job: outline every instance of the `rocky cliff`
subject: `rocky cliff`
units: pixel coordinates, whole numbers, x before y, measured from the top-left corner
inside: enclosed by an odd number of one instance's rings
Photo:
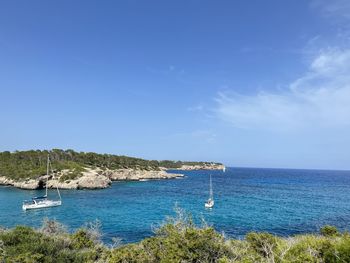
[[[109,169],[91,168],[86,167],[80,175],[70,179],[66,175],[72,171],[67,170],[63,170],[48,178],[48,181],[46,176],[41,176],[36,179],[18,180],[18,181],[0,175],[0,185],[9,185],[23,189],[38,189],[45,188],[47,182],[49,188],[72,189],[100,189],[109,187],[113,181],[139,181],[159,179],[170,179],[184,176],[181,174],[169,173],[165,167],[158,170],[127,169],[117,169],[113,170]],[[183,165],[176,170],[222,170],[225,166],[221,164],[209,163],[197,165]]]
[[[10,185],[18,188],[27,189],[36,189],[45,188],[47,182],[49,188],[72,189],[100,189],[109,187],[113,181],[123,181],[127,180],[134,181],[139,181],[157,179],[170,179],[184,176],[180,174],[169,173],[162,170],[158,171],[152,170],[120,169],[114,170],[103,170],[99,168],[85,168],[81,175],[73,179],[62,180],[63,176],[70,172],[66,170],[49,177],[47,181],[47,176],[43,176],[36,179],[32,179],[17,181],[0,176],[0,185]]]

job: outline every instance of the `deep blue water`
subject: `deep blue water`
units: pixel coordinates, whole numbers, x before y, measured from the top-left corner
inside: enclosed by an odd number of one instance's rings
[[[173,216],[175,204],[193,214],[194,218],[199,222],[202,217],[219,231],[223,231],[227,236],[240,238],[248,232],[253,231],[266,231],[284,236],[308,232],[317,232],[322,225],[329,224],[334,225],[343,230],[350,228],[350,171],[330,171],[274,169],[230,168],[224,173],[220,171],[196,171],[176,172],[185,173],[186,177],[182,179],[147,181],[143,182],[114,182],[111,188],[99,190],[71,190],[61,191],[63,202],[61,207],[23,212],[21,208],[22,200],[38,195],[41,191],[29,191],[16,189],[12,187],[0,187],[0,225],[10,227],[21,224],[39,227],[44,217],[58,220],[73,230],[87,222],[97,219],[101,221],[105,242],[110,242],[112,237],[120,237],[126,242],[133,242],[138,241],[145,237],[152,235],[152,229],[164,221],[167,216]],[[204,207],[204,203],[208,196],[209,173],[212,175],[215,203],[214,209],[208,211]],[[56,191],[50,191],[49,195],[55,196]]]

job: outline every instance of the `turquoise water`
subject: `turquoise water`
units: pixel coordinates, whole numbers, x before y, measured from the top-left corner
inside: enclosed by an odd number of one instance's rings
[[[21,190],[10,187],[0,187],[0,225],[10,227],[20,224],[30,225],[36,227],[40,226],[44,217],[58,220],[73,230],[87,222],[97,219],[101,221],[105,242],[110,242],[112,237],[120,237],[126,242],[133,242],[138,241],[145,237],[152,235],[152,229],[164,221],[167,216],[173,216],[175,203],[193,214],[194,218],[198,221],[202,217],[219,231],[223,231],[227,236],[240,238],[249,231],[266,231],[283,236],[308,232],[317,232],[320,226],[327,224],[335,225],[344,230],[350,227],[350,171],[328,171],[306,170],[235,168],[228,168],[225,174],[221,171],[195,171],[177,172],[186,174],[185,178],[181,179],[149,181],[143,182],[114,182],[111,188],[100,190],[71,190],[61,191],[63,202],[61,207],[23,212],[21,208],[22,200],[39,195],[43,191],[31,191]],[[212,175],[215,203],[214,209],[208,211],[204,207],[204,203],[208,196],[209,173]],[[55,191],[50,191],[49,195],[55,196]]]

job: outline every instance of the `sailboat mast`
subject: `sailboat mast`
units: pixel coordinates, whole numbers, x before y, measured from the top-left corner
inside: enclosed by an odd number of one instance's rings
[[[48,184],[49,170],[49,166],[50,158],[49,160],[49,155],[48,153],[47,162],[47,173],[46,188],[46,192],[45,196],[47,197],[48,191]]]
[[[58,186],[58,181],[56,185],[56,186],[59,197],[60,201],[61,199],[61,197]]]
[[[210,199],[213,199],[213,195],[212,182],[212,178],[210,174]]]
[[[58,179],[56,183],[56,187],[58,194],[59,198],[61,201],[61,197],[58,185]],[[53,172],[53,170],[51,162],[50,163],[50,171]],[[55,179],[54,176],[53,179]]]

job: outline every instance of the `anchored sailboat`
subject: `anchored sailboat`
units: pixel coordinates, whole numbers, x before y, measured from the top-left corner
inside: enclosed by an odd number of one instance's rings
[[[222,170],[225,174],[226,168],[226,167],[224,165]]]
[[[210,174],[210,183],[209,194],[209,198],[205,204],[205,207],[208,208],[212,208],[214,205],[213,191],[212,186],[212,179]]]
[[[59,198],[59,200],[52,200],[48,199],[48,184],[49,172],[51,166],[49,155],[48,154],[47,163],[47,176],[46,187],[46,191],[44,196],[34,197],[30,200],[26,200],[23,202],[22,209],[24,210],[35,209],[52,207],[59,206],[62,204],[61,197],[57,184],[57,190]]]

